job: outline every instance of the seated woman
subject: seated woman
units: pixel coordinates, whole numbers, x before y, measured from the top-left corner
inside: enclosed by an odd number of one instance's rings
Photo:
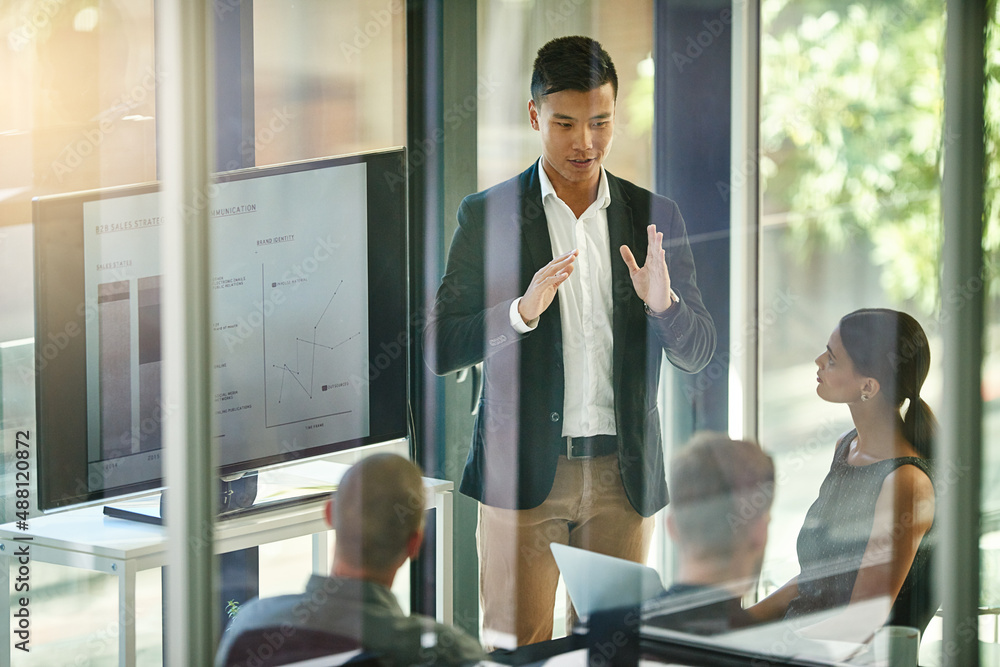
[[[935,495],[930,464],[934,416],[919,394],[930,365],[929,343],[919,324],[907,314],[886,309],[862,309],[846,315],[832,333],[825,352],[817,358],[817,394],[828,402],[848,404],[855,427],[838,441],[830,469],[797,537],[800,574],[747,611],[760,621],[790,618],[879,598],[892,602],[886,623],[924,629],[937,608],[930,579]],[[905,416],[900,413],[906,401]]]

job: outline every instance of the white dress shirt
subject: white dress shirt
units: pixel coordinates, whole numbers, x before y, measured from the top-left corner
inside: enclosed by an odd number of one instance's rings
[[[607,209],[611,201],[606,174],[602,166],[597,197],[578,219],[572,211],[557,195],[540,159],[538,167],[543,204],[554,258],[575,249],[579,250],[571,275],[558,289],[563,348],[564,384],[563,436],[574,437],[617,433],[614,409],[611,252],[608,230]],[[514,329],[524,334],[537,326],[537,320],[526,326],[517,310],[519,298],[511,305],[510,320]]]

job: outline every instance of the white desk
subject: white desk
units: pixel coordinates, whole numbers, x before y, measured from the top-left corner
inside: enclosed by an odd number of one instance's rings
[[[10,656],[12,648],[11,583],[16,577],[19,565],[15,553],[19,546],[30,545],[30,562],[42,562],[102,572],[119,577],[119,666],[130,667],[136,666],[136,638],[134,618],[136,572],[168,565],[165,529],[161,526],[104,516],[102,506],[30,518],[28,531],[18,531],[14,523],[0,525],[0,570],[8,573],[8,585],[0,587],[0,609],[7,610],[8,629],[0,640],[0,656]],[[313,535],[313,572],[329,574],[328,526],[325,521],[322,500],[308,504],[230,519],[215,524],[214,552],[220,554],[307,535]],[[453,482],[425,478],[425,509],[435,509],[436,539],[436,617],[443,623],[452,623],[452,546]],[[348,466],[327,461],[296,465],[293,474],[327,485],[335,484]],[[292,469],[286,468],[274,474],[287,476]],[[262,473],[262,487],[268,473]]]

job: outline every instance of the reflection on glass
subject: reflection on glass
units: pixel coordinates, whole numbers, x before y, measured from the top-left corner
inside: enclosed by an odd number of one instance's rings
[[[478,84],[475,90],[479,189],[485,189],[519,174],[538,160],[541,148],[539,134],[530,126],[528,105],[532,68],[538,49],[552,39],[565,36],[582,35],[598,40],[614,60],[619,86],[614,118],[613,147],[604,165],[610,173],[646,188],[652,185],[652,26],[653,3],[648,0],[613,2],[593,0],[559,3],[535,3],[480,0],[478,4]],[[554,634],[561,637],[568,606],[561,585],[556,595]],[[468,115],[463,108],[445,109],[444,122],[454,128],[466,121]],[[657,522],[649,562],[658,562],[663,540],[659,536],[663,522]]]
[[[323,0],[296,2],[293,12],[283,0],[258,0],[254,2],[254,101],[256,165],[262,165],[381,149],[405,144],[406,118],[405,3],[400,0],[359,0],[333,3]]]
[[[886,305],[910,312],[923,324],[933,349],[940,349],[940,303],[986,297],[988,327],[984,332],[983,396],[984,400],[982,556],[981,639],[996,641],[996,609],[1000,606],[998,552],[1000,485],[995,483],[1000,430],[996,325],[1000,287],[995,270],[1000,240],[996,185],[1000,89],[997,85],[997,48],[987,48],[986,131],[987,182],[984,245],[986,275],[957,293],[940,295],[938,277],[941,244],[939,171],[949,135],[942,129],[944,3],[935,0],[819,5],[797,1],[769,0],[763,3],[762,70],[762,181],[765,187],[762,271],[764,316],[763,338],[762,439],[777,452],[783,491],[776,501],[771,543],[793,544],[811,490],[828,470],[832,443],[851,425],[839,415],[823,412],[803,388],[811,373],[804,343],[835,322],[839,312],[863,306]],[[766,560],[762,589],[765,594],[795,574],[795,564],[773,549]],[[930,403],[939,405],[940,374],[933,368],[925,392]],[[991,16],[987,36],[991,45],[997,42],[997,20]],[[933,620],[926,637],[936,640],[938,629]]]
[[[513,2],[502,0],[479,0],[478,67],[480,85],[476,92],[478,104],[478,160],[480,189],[494,185],[525,169],[538,155],[538,138],[528,123],[528,93],[533,62],[538,48],[553,38],[570,35],[585,35],[600,41],[615,60],[620,86],[615,121],[614,148],[605,165],[615,175],[647,188],[652,184],[652,116],[653,102],[652,31],[653,3],[648,0],[594,0],[553,3]],[[456,111],[446,122],[461,123],[461,110]]]
[[[930,347],[921,326],[910,316],[888,309],[861,309],[842,318],[816,361],[817,395],[828,403],[848,405],[854,428],[838,440],[832,464],[797,536],[797,552],[801,573],[751,609],[762,620],[806,618],[817,611],[846,607],[844,613],[810,629],[811,636],[865,642],[881,624],[913,627],[922,632],[939,605],[931,579],[935,501],[933,462],[934,415],[920,393],[930,366]],[[854,608],[861,602],[883,600],[864,617]]]
[[[984,358],[982,391],[983,399],[983,439],[981,491],[982,495],[980,607],[983,611],[980,618],[980,641],[1000,643],[1000,276],[997,271],[1000,260],[1000,134],[1000,24],[996,11],[987,22],[985,135],[986,169],[984,256],[986,299],[985,321],[987,325],[983,332]]]
[[[767,0],[762,7],[761,177],[764,190],[761,272],[762,286],[760,336],[762,340],[761,439],[776,456],[780,491],[774,505],[769,552],[765,559],[761,593],[766,595],[798,573],[797,561],[787,557],[834,456],[834,446],[852,425],[844,411],[831,409],[812,395],[814,342],[824,340],[843,313],[870,306],[889,306],[912,314],[923,325],[933,350],[939,350],[940,164],[945,137],[942,128],[943,2],[829,4],[825,6],[791,0]],[[922,396],[932,405],[939,405],[940,373],[933,366]]]
[[[30,222],[30,200],[35,196],[147,181],[155,179],[155,102],[156,74],[154,69],[153,2],[42,2],[22,0],[0,6],[0,33],[4,47],[0,53],[0,75],[6,86],[0,110],[0,225]]]
[[[669,482],[671,501],[667,515],[667,528],[678,554],[678,564],[673,583],[660,599],[648,603],[643,611],[643,621],[656,628],[665,628],[702,635],[713,635],[753,625],[757,620],[742,608],[741,599],[754,585],[759,574],[766,545],[770,510],[775,491],[775,470],[773,461],[756,443],[731,440],[724,435],[705,432],[697,435],[674,455],[670,463]]]

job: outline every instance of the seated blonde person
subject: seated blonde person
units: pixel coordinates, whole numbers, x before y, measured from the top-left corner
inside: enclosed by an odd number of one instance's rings
[[[295,637],[320,632],[348,640],[347,644],[375,655],[383,665],[458,665],[477,662],[485,657],[478,642],[461,631],[420,615],[404,615],[390,589],[398,568],[418,553],[423,537],[424,513],[424,488],[420,470],[408,460],[394,454],[377,454],[361,460],[347,471],[327,509],[327,520],[337,532],[331,576],[311,575],[304,593],[251,601],[243,606],[223,636],[216,658],[216,665],[259,664],[261,659],[281,652]],[[243,633],[255,633],[267,640],[251,644],[250,655],[230,655]],[[247,652],[244,642],[239,650]]]
[[[667,516],[667,528],[678,554],[678,568],[674,583],[662,598],[646,605],[643,620],[651,625],[698,634],[716,634],[753,624],[753,619],[742,609],[741,598],[756,582],[763,560],[774,490],[775,469],[771,458],[754,442],[733,440],[721,433],[704,432],[698,434],[673,457],[670,466],[671,499]]]

